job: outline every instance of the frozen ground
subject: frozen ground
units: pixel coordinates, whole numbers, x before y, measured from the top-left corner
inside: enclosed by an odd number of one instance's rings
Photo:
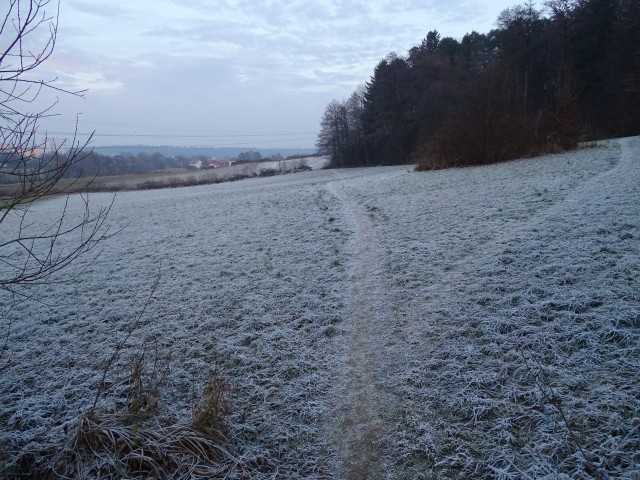
[[[146,382],[156,381],[163,407],[158,414],[179,423],[188,419],[214,367],[231,385],[226,447],[237,462],[225,471],[228,478],[549,478],[640,478],[640,137],[605,142],[596,148],[485,167],[413,174],[408,167],[320,171],[199,187],[118,194],[110,222],[124,231],[106,243],[102,255],[75,280],[38,287],[34,300],[4,313],[0,365],[0,462],[48,461],[92,403],[107,359],[135,320],[159,273],[159,284],[149,308],[108,376],[99,406],[105,413],[123,408],[133,358],[144,350],[148,364]],[[32,222],[45,222],[60,209],[61,198],[37,204]],[[111,196],[92,195],[92,203],[108,202]],[[11,235],[5,223],[0,236]]]

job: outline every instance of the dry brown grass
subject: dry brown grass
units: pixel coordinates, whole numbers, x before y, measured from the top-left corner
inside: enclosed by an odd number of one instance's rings
[[[224,441],[225,419],[230,414],[230,407],[226,396],[228,391],[228,387],[223,377],[215,370],[211,373],[211,380],[207,387],[202,401],[195,407],[193,419],[191,423],[191,428],[195,431],[206,435],[211,438],[215,438],[220,441]]]
[[[146,372],[144,352],[133,361],[126,397],[128,401],[123,412],[107,413],[105,408],[92,408],[82,415],[71,430],[64,446],[52,459],[46,467],[39,466],[39,477],[60,479],[67,478],[81,479],[94,478],[112,479],[121,478],[221,478],[228,475],[230,469],[236,469],[240,462],[224,448],[225,436],[225,416],[231,414],[226,395],[228,389],[225,381],[217,371],[212,372],[210,383],[206,387],[202,400],[194,409],[192,421],[180,422],[175,421],[161,402],[160,388],[164,374],[158,375],[157,361],[153,361],[154,368]],[[24,470],[33,472],[35,466],[27,466]]]
[[[62,453],[56,460],[47,476],[54,478],[115,478],[143,476],[151,476],[155,478],[217,478],[227,469],[232,457],[219,443],[217,438],[213,438],[196,431],[188,425],[159,426],[140,428],[135,425],[126,426],[122,424],[123,416],[107,415],[99,416],[91,410],[82,416]]]

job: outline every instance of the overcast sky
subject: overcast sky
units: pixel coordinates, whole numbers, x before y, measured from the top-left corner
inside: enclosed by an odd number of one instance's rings
[[[519,3],[511,0],[476,1],[440,0],[198,0],[61,0],[57,48],[39,74],[57,76],[61,85],[88,90],[84,101],[62,96],[56,110],[62,115],[45,126],[54,138],[73,132],[75,116],[79,114],[79,131],[96,131],[94,146],[116,144],[191,145],[274,147],[313,147],[325,107],[332,99],[343,100],[370,77],[376,64],[391,51],[404,56],[411,47],[419,44],[429,30],[436,29],[444,36],[460,38],[469,31],[489,32],[501,10]]]

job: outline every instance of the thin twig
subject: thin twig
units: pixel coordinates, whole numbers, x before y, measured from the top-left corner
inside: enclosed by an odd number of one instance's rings
[[[159,265],[158,270],[158,274],[149,294],[149,295],[142,308],[126,335],[119,343],[117,343],[112,354],[109,358],[103,370],[102,377],[97,389],[95,398],[91,408],[90,409],[91,411],[95,410],[100,397],[102,395],[107,374],[110,370],[113,364],[117,359],[120,353],[129,339],[139,326],[142,319],[159,285],[161,277],[161,268]]]

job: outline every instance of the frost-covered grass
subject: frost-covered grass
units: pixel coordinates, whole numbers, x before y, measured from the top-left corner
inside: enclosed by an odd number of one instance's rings
[[[189,188],[118,194],[110,219],[114,227],[127,227],[106,243],[99,259],[72,267],[87,271],[70,281],[34,287],[32,299],[3,314],[0,391],[0,472],[51,463],[78,438],[76,432],[102,421],[94,448],[109,442],[128,453],[140,443],[158,446],[158,432],[185,435],[198,447],[205,438],[190,428],[206,400],[212,377],[225,380],[229,412],[224,414],[222,450],[208,460],[216,465],[202,474],[246,478],[338,478],[363,472],[372,478],[637,478],[640,467],[640,138],[609,141],[596,148],[484,167],[413,174],[407,167],[322,171]],[[54,199],[34,205],[33,223],[51,220],[64,200]],[[107,360],[133,327],[132,335],[101,381]],[[145,314],[135,323],[159,274],[159,283]],[[94,204],[111,201],[109,195],[92,195]],[[95,416],[86,414],[100,391]],[[9,225],[4,225],[0,237],[11,235]]]

